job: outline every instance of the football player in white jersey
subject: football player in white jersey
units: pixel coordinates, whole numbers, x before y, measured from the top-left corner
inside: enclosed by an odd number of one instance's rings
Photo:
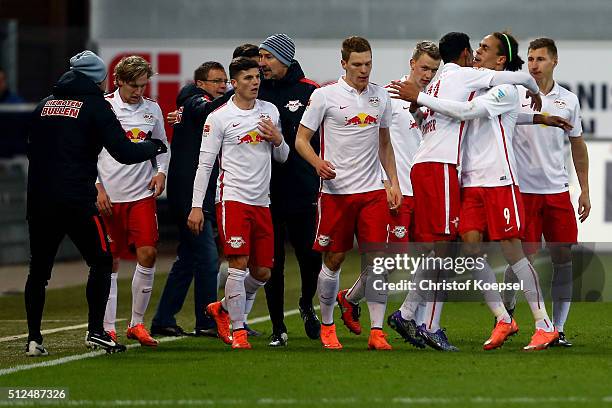
[[[324,253],[324,261],[318,279],[318,288],[322,319],[321,334],[322,346],[327,349],[341,349],[333,319],[334,304],[338,295],[340,270],[346,252],[352,248],[355,234],[362,252],[374,252],[372,246],[386,242],[389,219],[389,209],[395,210],[399,208],[402,198],[396,171],[395,159],[389,133],[392,115],[390,97],[384,88],[369,82],[372,65],[372,51],[368,41],[361,37],[349,37],[343,41],[341,63],[345,73],[336,83],[314,90],[301,121],[296,140],[296,150],[312,165],[323,180],[318,205],[318,223],[314,249]],[[372,283],[366,282],[366,298],[371,320],[371,328],[368,344],[369,349],[386,350],[391,349],[382,330],[388,292],[374,289]],[[321,156],[317,155],[310,144],[310,139],[321,126]],[[389,178],[390,189],[387,195],[382,180],[381,163]],[[373,282],[383,279],[369,268],[367,281]]]
[[[480,92],[474,100],[464,103],[432,97],[422,93],[418,95],[417,102],[445,115],[461,120],[470,120],[464,141],[461,147],[462,161],[461,176],[462,192],[459,232],[465,244],[464,250],[468,256],[475,256],[481,253],[480,244],[485,233],[492,240],[500,242],[503,254],[512,267],[518,278],[523,282],[524,292],[536,322],[536,330],[525,350],[538,350],[545,349],[558,338],[558,333],[548,316],[543,300],[537,274],[522,250],[521,242],[524,211],[516,177],[516,166],[512,143],[512,135],[517,121],[519,104],[518,91],[514,85],[501,85]],[[483,38],[475,54],[475,67],[515,71],[524,63],[518,55],[518,44],[511,34],[496,32]],[[506,339],[518,332],[518,326],[504,306],[499,291],[485,291],[485,301],[498,320],[490,338],[484,344],[484,349],[489,350],[501,347]],[[495,275],[486,261],[481,263],[482,267],[472,270],[476,279],[491,283],[496,282]],[[538,119],[550,125],[567,126],[568,122],[561,118],[538,115]],[[535,121],[532,115],[529,120]]]
[[[447,243],[456,239],[459,220],[460,201],[458,171],[460,145],[467,123],[449,116],[437,114],[432,109],[422,109],[422,121],[423,140],[415,156],[411,176],[414,198],[414,241],[424,244],[431,251],[428,256],[442,258],[452,255],[452,247]],[[522,84],[533,92],[537,93],[537,84],[527,73],[472,69],[473,57],[469,37],[466,33],[452,32],[440,38],[439,49],[444,64],[436,81],[429,85],[427,95],[461,102],[471,99],[478,90],[505,83]],[[440,319],[446,291],[430,291],[423,294],[426,299],[425,321],[417,324],[415,292],[410,291],[400,309],[401,315],[392,317],[394,327],[398,327],[404,339],[417,347],[424,347],[425,343],[438,350],[455,351],[455,347],[449,342],[445,333],[440,327]],[[414,102],[421,88],[409,82],[395,82],[390,85],[390,92],[403,99]],[[437,268],[420,268],[416,270],[414,279],[416,283],[425,280],[442,281],[448,271]],[[408,88],[417,94],[403,94]]]
[[[111,287],[104,322],[105,330],[116,337],[117,274],[119,259],[131,259],[135,257],[137,261],[132,282],[132,316],[127,332],[127,338],[137,340],[144,346],[157,346],[157,341],[151,337],[144,325],[144,317],[151,295],[154,278],[158,236],[156,212],[156,199],[164,190],[169,160],[169,153],[158,156],[155,161],[130,165],[119,164],[104,148],[98,157],[98,179],[96,185],[98,190],[97,205],[104,218],[109,233],[114,264],[114,269],[111,278]],[[129,56],[121,59],[115,68],[114,76],[117,89],[106,97],[126,133],[126,137],[136,144],[142,141],[149,135],[168,144],[164,128],[162,111],[156,102],[143,96],[145,89],[153,72],[150,64],[141,56]]]
[[[240,57],[233,60],[229,67],[231,82],[236,93],[224,104],[209,115],[204,126],[198,169],[195,176],[192,206],[187,222],[194,235],[201,232],[204,220],[202,204],[213,166],[218,154],[220,171],[217,183],[216,208],[220,239],[229,265],[224,300],[207,305],[207,312],[216,320],[219,337],[234,349],[251,349],[245,327],[245,307],[248,297],[252,298],[258,289],[269,279],[274,257],[272,220],[269,209],[270,199],[271,157],[281,163],[287,160],[289,149],[280,131],[279,113],[274,104],[257,99],[260,83],[259,64],[252,59]],[[230,337],[229,326],[230,320],[233,333]]]
[[[394,98],[391,102],[392,110],[392,118],[389,130],[395,155],[398,178],[403,197],[402,204],[398,210],[391,212],[391,222],[389,226],[389,242],[405,243],[413,240],[412,234],[414,219],[413,209],[414,205],[410,172],[415,154],[422,140],[422,133],[413,115],[417,105]],[[435,76],[441,61],[440,53],[437,45],[429,41],[420,41],[414,48],[410,62],[410,72],[403,77],[400,81],[410,81],[423,90]],[[338,299],[342,312],[342,320],[352,333],[361,334],[361,326],[358,319],[360,312],[359,303],[365,295],[365,287],[367,275],[365,269],[351,288],[341,291],[338,295]],[[402,328],[397,326],[391,317],[388,321],[390,327],[401,332]]]
[[[543,235],[549,249],[553,266],[552,294],[553,302],[553,322],[559,333],[559,340],[551,345],[572,346],[565,337],[564,327],[570,308],[572,292],[572,266],[571,245],[577,241],[577,223],[569,193],[569,181],[565,163],[565,141],[570,140],[572,157],[581,191],[578,201],[578,215],[581,222],[585,221],[590,211],[588,172],[588,151],[582,135],[581,112],[577,96],[558,84],[553,77],[554,70],[558,62],[557,48],[554,41],[548,38],[539,38],[529,43],[527,64],[530,72],[538,84],[543,102],[541,114],[561,116],[573,124],[573,129],[567,130],[544,126],[520,126],[516,128],[513,143],[517,161],[517,172],[525,209],[525,240],[524,249],[532,261],[539,248]],[[514,311],[516,297],[514,291],[504,291],[504,303],[510,312]],[[504,281],[509,282],[517,280],[509,266],[507,267]],[[521,93],[522,112],[533,113],[527,106]]]

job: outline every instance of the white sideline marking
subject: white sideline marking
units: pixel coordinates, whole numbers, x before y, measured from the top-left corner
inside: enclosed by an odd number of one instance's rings
[[[463,403],[489,405],[516,405],[552,403],[573,403],[577,404],[612,403],[612,396],[597,398],[571,396],[567,397],[519,397],[501,398],[477,396],[464,398],[458,397],[406,397],[372,398],[361,399],[353,397],[345,398],[314,398],[310,399],[280,398],[234,399],[183,399],[145,400],[24,400],[15,401],[0,400],[0,406],[66,405],[71,406],[175,406],[211,406],[234,405],[278,405],[282,406],[293,405],[319,406],[324,405],[353,405],[366,402],[374,404],[447,405],[454,405]]]
[[[69,322],[82,321],[82,319],[44,319],[43,318],[42,323],[50,323],[65,322]],[[10,323],[27,322],[27,319],[0,319],[0,323]]]
[[[43,361],[37,363],[31,364],[20,365],[4,369],[0,369],[0,376],[11,374],[16,372],[28,370],[41,367],[49,367],[64,364],[69,362],[81,360],[98,356],[107,353],[103,350],[98,350],[85,353],[63,357],[58,359]],[[249,320],[249,323],[254,324],[265,322],[270,320],[269,315],[259,317]],[[186,338],[187,337],[164,337],[157,340],[161,343],[170,342]],[[286,317],[299,314],[299,309],[293,309],[284,313],[285,318]],[[125,346],[129,349],[139,347],[141,345],[137,343],[136,344],[132,344]],[[87,327],[87,323],[83,325],[79,325],[80,328]],[[0,400],[0,407],[4,402]],[[320,306],[315,306],[316,311]],[[15,336],[11,336],[11,340],[15,338]],[[73,326],[73,328],[77,328],[77,326]]]
[[[75,325],[62,327],[58,328],[45,330],[41,331],[43,335],[56,333],[64,331],[86,328],[88,327],[88,322],[83,324]],[[27,333],[25,334],[8,336],[6,337],[0,338],[0,342],[6,342],[20,339],[29,337]],[[124,318],[122,319],[116,319],[117,322],[127,320]],[[46,322],[52,322],[51,320]]]

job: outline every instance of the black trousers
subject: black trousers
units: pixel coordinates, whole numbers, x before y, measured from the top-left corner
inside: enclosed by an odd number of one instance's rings
[[[307,211],[289,214],[275,210],[272,205],[272,217],[274,232],[274,265],[271,271],[271,277],[264,287],[265,289],[268,308],[274,332],[287,332],[284,322],[284,276],[285,254],[285,241],[287,237],[294,249],[299,266],[301,279],[301,295],[300,304],[305,305],[311,305],[317,288],[317,281],[322,261],[321,254],[312,249],[316,231],[316,206]]]
[[[42,335],[40,331],[43,311],[45,302],[45,290],[51,274],[58,248],[65,235],[69,236],[76,246],[90,268],[86,291],[86,295],[89,308],[88,323],[89,331],[99,332],[103,331],[103,320],[110,287],[110,277],[112,270],[112,257],[106,229],[100,216],[80,215],[76,212],[65,209],[49,209],[28,215],[31,254],[30,267],[25,289],[25,303],[29,332],[28,341],[34,340],[42,343]]]

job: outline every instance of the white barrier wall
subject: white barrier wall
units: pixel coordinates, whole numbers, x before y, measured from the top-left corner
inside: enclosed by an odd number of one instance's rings
[[[559,51],[559,64],[556,71],[557,80],[568,87],[579,96],[583,112],[584,133],[591,133],[596,136],[612,136],[612,81],[608,71],[612,63],[612,41],[593,41],[575,42],[559,41],[558,45]],[[152,95],[164,100],[163,89],[158,89],[157,84],[177,81],[182,84],[190,80],[196,67],[206,60],[216,60],[227,66],[231,59],[231,53],[236,46],[245,42],[258,43],[259,39],[239,40],[203,41],[189,40],[168,42],[133,40],[102,40],[98,45],[102,58],[110,64],[121,54],[142,53],[149,54],[153,64],[160,74],[152,83]],[[296,56],[308,77],[320,83],[336,80],[342,73],[339,61],[341,40],[296,40]],[[401,77],[407,69],[411,51],[417,40],[394,41],[384,40],[373,40],[374,60],[373,81],[382,84]],[[160,54],[173,56],[178,64],[171,72],[164,72],[160,69],[157,59]],[[520,54],[526,61],[527,40],[520,44]],[[472,46],[476,48],[478,39],[472,39]]]
[[[589,218],[583,223],[578,222],[579,242],[612,242],[612,141],[604,141],[592,140],[587,142],[589,157],[589,171],[590,197],[592,208]],[[578,211],[577,203],[580,190],[571,159],[568,154],[567,168],[570,174],[570,192],[574,208]]]
[[[123,54],[145,54],[159,74],[154,77],[150,91],[151,95],[159,100],[164,110],[173,109],[176,93],[181,86],[192,79],[194,69],[203,62],[210,60],[220,61],[227,69],[234,47],[246,42],[258,43],[258,40],[239,40],[213,41],[212,42],[191,40],[166,42],[134,40],[100,41],[98,45],[101,57],[112,67]],[[598,138],[612,137],[612,82],[609,72],[612,62],[612,41],[590,42],[571,42],[561,41],[557,43],[559,51],[559,64],[556,70],[556,79],[578,95],[582,106],[584,131]],[[607,185],[612,191],[612,142],[594,141],[589,143],[590,167],[590,192],[593,209],[588,220],[579,226],[579,240],[589,242],[601,242],[612,241],[612,192],[606,197]],[[340,40],[313,41],[309,40],[296,40],[297,57],[308,77],[320,83],[335,81],[342,73],[340,62]],[[372,40],[374,63],[372,81],[383,85],[402,76],[408,68],[408,61],[416,40],[396,41]],[[570,158],[567,166],[573,178],[571,189],[573,200],[576,207],[578,187]],[[520,45],[520,55],[526,60],[527,40]],[[477,39],[473,39],[472,46],[477,47]],[[606,202],[609,208],[606,222]]]

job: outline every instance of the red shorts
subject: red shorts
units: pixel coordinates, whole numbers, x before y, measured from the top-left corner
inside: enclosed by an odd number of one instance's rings
[[[102,216],[107,229],[110,238],[111,252],[115,258],[130,259],[135,259],[136,248],[148,246],[156,247],[159,238],[156,211],[156,201],[154,197],[148,197],[137,201],[112,204],[112,216]]]
[[[385,189],[368,192],[353,194],[334,194],[320,193],[318,205],[317,231],[313,249],[322,252],[345,252],[353,248],[353,241],[355,234],[360,247],[365,244],[386,243],[387,239],[389,219],[389,208],[387,202]]]
[[[431,242],[455,240],[457,233],[457,228],[459,221],[460,195],[456,166],[452,164],[433,162],[426,162],[413,165],[411,172],[411,179],[414,197],[414,242]]]
[[[577,242],[577,224],[573,205],[572,205],[569,192],[563,192],[555,194],[537,194],[523,193],[522,195],[525,208],[526,219],[525,220],[525,252],[529,254],[535,254],[541,246],[541,240],[543,235],[547,243],[563,243],[572,244]]]
[[[519,188],[513,185],[494,187],[465,187],[461,189],[461,204],[459,228],[459,233],[462,235],[470,231],[479,231],[493,241],[518,238],[523,238],[524,209]]]
[[[396,211],[390,213],[389,232],[389,237],[388,242],[394,242],[398,243],[405,242],[410,242],[413,235],[412,233],[413,223],[414,200],[412,196],[403,196],[401,207]]]
[[[217,221],[219,226],[219,235],[225,255],[242,255],[249,256],[249,265],[263,267],[272,268],[274,259],[274,234],[270,211],[268,207],[256,206],[234,201],[223,201],[216,204]]]

